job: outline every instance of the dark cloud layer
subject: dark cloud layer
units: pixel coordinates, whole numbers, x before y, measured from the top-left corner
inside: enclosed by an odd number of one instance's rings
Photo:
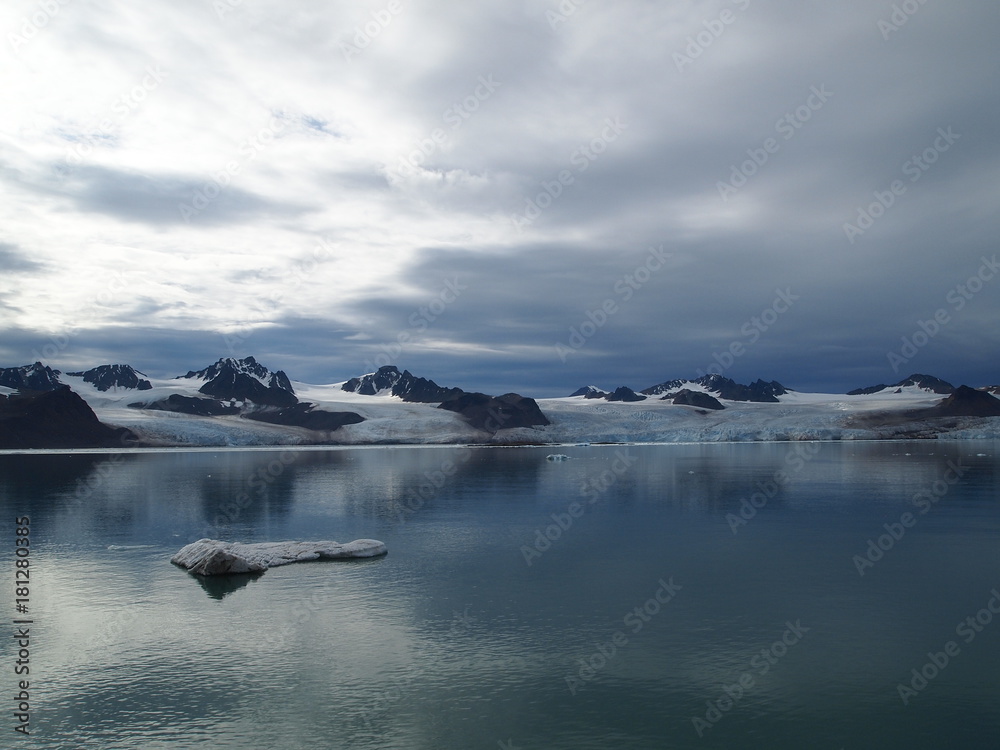
[[[996,273],[1000,100],[994,95],[1000,62],[994,48],[1000,22],[992,2],[903,4],[915,11],[900,18],[895,3],[742,0],[671,4],[528,1],[409,4],[353,56],[343,50],[382,7],[378,2],[341,11],[305,0],[288,9],[236,7],[222,18],[190,6],[149,6],[149,19],[169,18],[162,40],[149,33],[108,58],[140,68],[151,55],[170,73],[159,95],[204,125],[186,136],[206,155],[196,166],[145,168],[128,165],[135,132],[114,141],[115,162],[84,164],[49,182],[52,158],[31,152],[0,175],[3,184],[64,201],[58,211],[109,223],[130,246],[182,247],[206,272],[189,286],[191,315],[208,308],[216,316],[183,332],[162,330],[155,317],[169,303],[144,289],[114,329],[90,328],[59,355],[71,362],[125,360],[162,374],[184,372],[228,353],[251,354],[301,380],[339,381],[390,361],[448,386],[560,396],[583,384],[645,386],[714,369],[738,380],[775,379],[797,389],[839,391],[923,372],[975,386],[1000,381],[1000,273]],[[292,123],[190,222],[177,213],[262,121],[237,110]],[[337,237],[342,255],[311,279],[322,293],[284,293],[282,268],[301,265],[303,237]],[[218,331],[241,329],[241,312],[225,309],[249,288],[282,293],[268,323],[228,339]],[[16,235],[0,248],[0,269],[38,274],[49,267],[21,250],[39,241]],[[43,336],[22,317],[0,351],[10,363],[20,363]],[[99,25],[64,28],[84,43],[108,32]],[[151,120],[123,124],[151,134],[167,125]],[[265,260],[241,266],[256,241]],[[32,303],[14,294],[5,304],[24,312]],[[222,247],[215,267],[197,258]]]

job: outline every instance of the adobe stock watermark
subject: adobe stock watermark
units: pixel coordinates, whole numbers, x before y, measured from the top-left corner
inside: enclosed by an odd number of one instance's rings
[[[884,40],[888,41],[891,35],[901,29],[910,19],[914,15],[927,3],[927,0],[905,0],[899,4],[893,4],[891,13],[888,19],[880,19],[877,23],[877,28],[881,33]]]
[[[904,706],[908,706],[911,700],[919,695],[962,651],[957,640],[950,640],[943,645],[941,652],[928,651],[928,661],[918,668],[913,668],[910,673],[910,679],[907,684],[897,683],[897,692]],[[965,618],[956,625],[955,634],[967,645],[971,644],[980,633],[993,622],[995,615],[1000,615],[1000,592],[994,587],[990,592],[991,597],[985,605],[974,614]]]
[[[204,538],[219,538],[226,526],[235,522],[247,508],[263,499],[268,491],[268,487],[284,474],[286,469],[300,459],[300,451],[287,450],[280,453],[278,457],[256,467],[246,478],[246,489],[242,491],[218,508],[218,512],[214,517],[211,524],[204,528],[201,535]]]
[[[543,556],[587,511],[593,505],[632,468],[639,458],[629,454],[627,448],[617,450],[610,466],[594,479],[585,481],[581,486],[580,495],[587,502],[574,501],[568,504],[564,512],[550,514],[553,523],[543,528],[536,528],[534,539],[531,545],[522,545],[520,551],[528,567]]]
[[[735,339],[722,351],[713,353],[714,362],[705,370],[697,369],[699,378],[709,374],[721,375],[735,364],[736,360],[741,357],[773,326],[777,323],[780,316],[789,311],[800,296],[792,293],[790,287],[775,290],[776,296],[769,307],[765,308],[758,316],[753,316],[741,326],[740,333],[745,340]]]
[[[938,502],[950,492],[951,487],[959,483],[968,471],[969,467],[963,466],[960,457],[957,463],[949,460],[942,479],[936,480],[930,487],[922,489],[913,495],[911,502],[918,510],[918,517],[911,512],[903,512],[897,521],[883,524],[884,533],[875,538],[869,538],[863,554],[857,554],[852,557],[852,561],[861,577],[878,562],[902,540],[908,530],[916,526],[920,516],[926,515]]]
[[[299,633],[301,628],[320,612],[329,613],[330,590],[333,584],[329,582],[312,591],[309,597],[301,600],[284,611],[280,623],[275,623],[264,632],[260,633],[254,640],[255,651],[259,654],[271,654],[288,648],[290,644]]]
[[[865,206],[858,206],[855,223],[847,222],[842,226],[847,239],[852,245],[874,225],[876,221],[885,215],[907,191],[908,187],[900,178],[892,181],[885,191],[874,190],[875,201]],[[911,185],[919,181],[962,136],[953,132],[952,126],[937,129],[937,135],[931,145],[918,154],[914,155],[901,166],[902,175],[908,176]]]
[[[394,499],[390,504],[389,510],[399,523],[405,523],[408,516],[417,512],[423,508],[427,501],[432,500],[451,480],[457,473],[461,467],[469,461],[473,454],[473,450],[467,446],[457,447],[453,458],[444,459],[436,470],[425,471],[419,484],[415,486],[408,487],[402,498],[402,503]],[[502,421],[504,415],[497,415]]]
[[[621,305],[630,301],[638,291],[650,281],[654,275],[663,269],[673,254],[664,251],[662,244],[658,247],[650,247],[647,256],[630,272],[617,279],[612,285],[613,296],[609,296],[594,308],[585,311],[584,319],[569,328],[569,335],[565,343],[557,342],[554,346],[556,354],[565,365],[570,355],[582,349],[593,336],[608,323],[610,319],[622,309]]]
[[[416,667],[410,666],[403,676],[394,675],[389,679],[388,684],[377,691],[375,696],[364,708],[357,717],[367,728],[372,729],[373,721],[388,713],[394,705],[400,703],[413,689],[415,682],[421,673]]]
[[[512,214],[509,219],[518,231],[522,232],[541,216],[543,212],[562,196],[568,188],[575,184],[578,175],[583,173],[603,154],[607,151],[609,145],[615,142],[629,126],[617,117],[608,118],[604,121],[604,127],[599,134],[586,143],[581,144],[571,152],[569,163],[576,168],[576,174],[569,169],[561,170],[549,180],[545,180],[540,183],[541,191],[532,198],[525,198],[524,212]]]
[[[409,328],[399,332],[393,341],[383,343],[379,345],[379,353],[371,360],[365,360],[365,367],[371,371],[396,362],[406,346],[412,344],[419,334],[426,332],[436,321],[440,319],[469,287],[461,283],[457,275],[453,278],[445,280],[440,290],[432,298],[409,315],[407,320]]]
[[[545,14],[546,19],[553,31],[557,30],[558,26],[564,23],[571,17],[576,14],[583,5],[587,4],[588,0],[561,0],[556,9],[548,9]]]
[[[477,84],[470,94],[446,108],[441,117],[444,124],[449,126],[449,130],[439,127],[431,131],[429,135],[414,142],[415,148],[406,155],[400,158],[396,167],[391,173],[400,176],[423,166],[427,160],[447,144],[455,134],[503,84],[495,80],[492,74],[478,77]]]
[[[223,21],[228,13],[232,12],[243,5],[244,0],[213,0],[212,6],[219,20]]]
[[[85,478],[78,478],[72,499],[68,499],[68,505],[74,507],[80,507],[116,473],[119,466],[125,462],[125,455],[124,451],[118,451],[93,466]],[[140,441],[134,434],[127,430],[121,434],[119,439],[123,449],[130,449],[139,447]]]
[[[739,164],[732,164],[729,181],[717,181],[716,185],[722,199],[726,202],[769,162],[770,158],[781,150],[782,144],[776,137],[767,137],[758,148],[747,149],[748,159]],[[810,89],[810,94],[803,103],[777,120],[774,127],[777,134],[786,142],[792,139],[804,125],[811,120],[814,113],[819,111],[833,95],[832,91],[827,90],[826,84],[821,84],[818,88],[814,85]]]
[[[917,321],[917,328],[911,335],[901,337],[901,345],[899,349],[887,353],[887,360],[897,375],[901,366],[907,364],[943,330],[953,319],[947,308],[939,308],[930,319]],[[964,282],[953,287],[945,296],[945,302],[953,308],[955,312],[961,312],[966,306],[988,283],[994,279],[1000,269],[1000,264],[995,253],[991,258],[981,257],[982,264],[979,269]]]
[[[255,325],[272,319],[274,311],[288,295],[313,278],[320,265],[334,258],[337,243],[327,238],[319,238],[310,255],[293,263],[279,281],[282,287],[262,298],[272,305],[268,308],[258,304],[251,314],[231,329],[219,331],[230,354],[235,355],[237,351],[254,333]]]
[[[675,583],[671,575],[667,580],[659,579],[657,589],[646,601],[636,606],[623,616],[622,622],[625,629],[616,630],[605,643],[597,643],[592,654],[578,659],[579,669],[573,674],[566,675],[564,679],[571,694],[575,696],[578,691],[597,676],[617,655],[630,642],[629,633],[634,637],[640,633],[682,589],[681,585]]]
[[[777,496],[779,489],[789,483],[795,475],[802,471],[822,450],[821,444],[814,442],[797,443],[793,449],[786,454],[784,463],[787,468],[776,470],[770,479],[756,482],[758,490],[746,498],[741,498],[739,514],[729,513],[724,517],[735,537],[739,529],[755,518],[759,510],[765,507],[770,500]]]
[[[100,308],[110,305],[122,291],[128,289],[132,282],[131,277],[127,277],[125,272],[117,271],[109,275],[110,281],[105,289],[101,290],[93,300],[86,306],[77,310],[75,316],[77,321],[86,320],[93,312],[99,312]],[[80,326],[73,326],[62,332],[50,336],[48,343],[44,344],[40,350],[33,349],[31,355],[33,360],[44,364],[57,356],[69,346],[73,337],[79,334]]]
[[[363,53],[372,43],[402,12],[404,8],[402,0],[389,0],[385,7],[371,12],[371,19],[355,27],[351,40],[352,43],[339,42],[339,47],[347,63],[352,64],[353,59]]]
[[[764,648],[750,660],[750,669],[743,672],[731,685],[723,684],[721,695],[714,700],[707,700],[704,716],[691,716],[692,724],[699,738],[703,737],[706,731],[711,729],[755,687],[757,677],[764,676],[786,656],[790,648],[800,642],[805,634],[809,632],[811,628],[803,626],[800,619],[794,622],[786,621],[786,628],[779,639],[774,642],[768,647]]]
[[[96,133],[90,133],[73,147],[66,151],[65,163],[77,166],[94,153],[95,148],[108,139],[113,138],[115,129],[127,119],[169,75],[157,64],[146,67],[141,81],[116,98],[109,108],[109,113],[102,117],[97,125]]]
[[[19,25],[17,33],[13,32],[8,33],[8,40],[15,55],[19,53],[20,49],[38,36],[41,31],[48,26],[51,21],[60,12],[60,8],[70,4],[71,0],[42,0],[37,5],[37,9],[28,16],[24,17]]]
[[[235,177],[263,151],[274,142],[280,132],[287,126],[278,116],[272,115],[266,124],[241,142],[238,151],[240,158],[227,161],[222,169],[212,172],[206,182],[193,192],[189,203],[178,203],[178,209],[181,216],[187,224],[200,214],[219,198]]]
[[[674,51],[672,58],[679,72],[684,72],[686,68],[691,66],[708,48],[712,46],[737,19],[736,13],[728,8],[721,11],[717,18],[702,21],[703,30],[694,35],[689,35],[686,39],[687,44],[682,52]],[[731,0],[740,12],[746,11],[751,4],[751,0]]]

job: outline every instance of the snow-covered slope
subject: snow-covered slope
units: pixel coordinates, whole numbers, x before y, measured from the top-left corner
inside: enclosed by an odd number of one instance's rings
[[[932,420],[912,414],[938,405],[943,396],[915,383],[860,395],[824,394],[785,391],[772,403],[719,398],[725,408],[719,411],[674,404],[651,392],[644,401],[626,402],[580,397],[539,399],[537,403],[550,425],[500,430],[494,435],[474,428],[458,414],[438,407],[438,403],[408,401],[408,391],[395,396],[391,387],[366,394],[344,389],[345,383],[360,383],[362,379],[319,385],[293,381],[283,382],[274,373],[248,360],[222,361],[210,368],[173,379],[150,378],[148,390],[115,387],[103,391],[79,375],[60,375],[61,381],[83,397],[104,424],[131,429],[147,445],[230,446],[308,444],[423,444],[482,443],[714,442],[718,441],[868,439],[928,437],[1000,439],[1000,417],[960,417]],[[247,402],[237,402],[242,413],[210,417],[140,408],[175,396],[208,399],[201,387],[224,376],[234,363],[263,388],[278,388],[297,397],[298,409],[312,403],[317,410],[360,415],[363,421],[326,432],[255,421],[245,416],[257,409],[280,409]],[[719,395],[712,382],[675,381],[692,391]],[[12,390],[0,388],[0,395]]]
[[[896,394],[878,398],[790,392],[780,397],[780,403],[760,403],[723,400],[725,410],[713,411],[678,405],[656,398],[634,403],[609,402],[578,397],[538,400],[539,405],[553,425],[536,430],[537,435],[558,442],[713,442],[717,441],[867,439],[887,436],[870,429],[850,426],[852,417],[883,412],[903,412],[934,406],[941,398],[925,394]],[[1000,423],[994,429],[1000,435]]]
[[[198,390],[204,382],[203,378],[150,379],[152,389],[141,391],[120,389],[102,392],[79,376],[63,376],[63,381],[84,398],[102,421],[111,425],[129,428],[151,445],[240,446],[294,444],[466,443],[485,440],[484,434],[473,429],[456,414],[436,408],[437,404],[409,403],[387,393],[379,395],[362,395],[342,390],[343,383],[317,385],[295,382],[289,383],[301,402],[309,402],[326,411],[357,413],[365,419],[363,423],[345,426],[328,433],[253,421],[237,415],[206,417],[136,408],[131,404],[150,404],[177,395],[188,397],[205,398]]]
[[[320,385],[292,382],[299,398],[327,411],[351,411],[366,420],[322,435],[304,429],[262,424],[238,416],[198,417],[128,408],[138,394],[101,393],[88,384],[70,384],[89,402],[104,423],[126,427],[155,443],[201,445],[338,444],[428,444],[482,442],[526,442],[564,444],[610,442],[700,442],[778,440],[882,439],[897,437],[934,437],[942,426],[901,421],[897,426],[874,427],[866,423],[867,416],[901,414],[938,405],[942,397],[917,390],[871,396],[790,392],[775,403],[723,401],[724,411],[708,411],[653,398],[638,403],[614,402],[576,397],[537,400],[540,408],[551,422],[549,426],[501,430],[493,438],[472,428],[456,414],[437,408],[437,404],[409,403],[389,394],[363,395],[342,390],[342,383]],[[977,438],[1000,439],[1000,418],[969,418],[951,420],[952,427],[938,436],[944,438]],[[153,381],[153,390],[142,392],[142,399],[164,398],[172,393],[193,394],[176,380]]]

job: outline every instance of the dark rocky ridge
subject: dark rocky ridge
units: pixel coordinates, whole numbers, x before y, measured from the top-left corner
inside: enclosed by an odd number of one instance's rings
[[[256,379],[243,373],[223,373],[200,388],[199,392],[223,400],[234,402],[250,402],[261,405],[276,406],[291,406],[299,402],[295,394],[278,387],[266,387]]]
[[[846,395],[872,395],[895,388],[897,393],[904,387],[915,386],[940,394],[950,394],[955,391],[955,387],[949,383],[933,376],[921,374],[914,374],[901,381],[891,385],[881,384],[849,391]]]
[[[240,407],[230,405],[214,399],[191,397],[178,394],[173,394],[166,398],[149,403],[140,402],[129,404],[129,408],[144,409],[156,411],[166,411],[204,417],[234,415],[241,413]]]
[[[722,410],[726,408],[723,404],[713,397],[708,394],[701,392],[692,391],[688,389],[683,389],[672,395],[663,396],[661,400],[672,399],[672,404],[679,405],[692,406],[704,409],[717,410]]]
[[[646,400],[647,396],[638,394],[630,388],[623,386],[618,388],[612,393],[605,395],[606,400],[610,402],[637,402]]]
[[[266,423],[285,426],[300,427],[316,431],[329,432],[334,431],[345,425],[363,423],[364,418],[353,412],[333,412],[316,409],[313,404],[301,402],[293,406],[285,408],[268,408],[251,411],[243,414],[243,418]]]
[[[184,396],[179,394],[173,394],[167,398],[149,403],[133,403],[128,406],[134,408],[173,412],[202,417],[231,416],[239,416],[254,421],[283,426],[299,427],[317,431],[331,432],[345,425],[363,422],[364,418],[353,412],[332,412],[318,409],[311,403],[301,402],[285,407],[277,407],[267,406],[248,409],[215,399]]]
[[[379,368],[375,373],[353,378],[343,384],[342,390],[363,395],[375,395],[388,389],[391,394],[407,402],[418,403],[439,403],[461,395],[465,392],[459,388],[446,388],[437,385],[434,381],[415,376],[407,370],[401,372],[393,364]]]
[[[746,402],[779,403],[777,396],[786,394],[788,390],[782,385],[776,381],[767,382],[760,379],[748,385],[739,384],[732,380],[716,374],[708,374],[693,381],[679,380],[667,381],[643,390],[639,392],[648,395],[671,395],[691,384],[697,384],[717,394],[719,398],[728,400]]]
[[[675,379],[658,384],[642,390],[641,393],[646,395],[653,396],[676,392],[683,388],[687,385],[695,381],[681,380]]]
[[[1000,400],[988,393],[961,384],[954,392],[944,399],[937,405],[928,409],[909,413],[911,417],[917,418],[938,417],[1000,417]]]
[[[582,396],[587,399],[602,399],[611,402],[637,402],[646,400],[647,396],[638,394],[630,388],[625,386],[620,387],[612,392],[608,392],[593,386],[586,386],[575,391],[570,397],[577,397]]]
[[[1000,417],[1000,400],[982,390],[975,389],[962,385],[933,407],[907,411],[883,411],[853,415],[845,421],[845,426],[881,431],[880,438],[909,439],[935,438],[941,431],[942,425],[946,428],[955,427],[955,418],[980,418],[984,420]]]
[[[42,392],[55,390],[64,386],[59,380],[60,371],[51,369],[40,362],[36,362],[32,365],[0,369],[0,385],[17,390]]]
[[[138,377],[145,374],[134,370],[131,366],[122,364],[100,365],[84,372],[71,372],[66,374],[73,376],[81,376],[85,382],[93,384],[100,392],[105,392],[113,388],[120,388],[140,390],[148,390],[152,388],[150,380]]]
[[[494,434],[501,429],[538,426],[544,426],[550,424],[534,400],[515,393],[506,394],[496,397],[474,392],[462,394],[452,399],[442,402],[438,408],[454,412],[460,415],[474,428]]]
[[[64,385],[52,390],[34,392],[26,391],[6,397],[0,396],[0,449],[111,448],[135,445],[137,437],[128,429],[111,427],[101,423],[86,401]]]
[[[578,397],[582,396],[586,398],[603,398],[609,393],[595,386],[591,385],[590,386],[586,386],[579,389],[570,395],[570,397]]]

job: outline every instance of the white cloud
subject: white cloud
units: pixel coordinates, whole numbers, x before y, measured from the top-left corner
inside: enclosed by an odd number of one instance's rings
[[[566,372],[543,354],[606,283],[601,259],[629,256],[661,242],[689,261],[690,280],[718,302],[702,308],[680,293],[651,298],[616,320],[616,332],[587,351],[588,367],[602,354],[608,373],[640,345],[650,377],[689,375],[727,330],[793,270],[806,295],[797,335],[771,339],[785,366],[807,380],[827,377],[835,362],[810,375],[808,320],[861,352],[890,346],[900,333],[889,323],[926,313],[944,249],[955,267],[970,264],[996,237],[996,106],[989,66],[997,28],[989,2],[926,7],[887,42],[877,28],[881,10],[859,0],[824,4],[585,2],[553,23],[558,2],[361,2],[177,1],[67,0],[48,18],[39,3],[17,0],[0,7],[0,84],[9,103],[0,112],[0,240],[36,264],[3,286],[5,323],[13,342],[72,326],[204,331],[254,330],[251,342],[288,351],[299,341],[325,368],[310,321],[325,321],[365,357],[365,341],[383,341],[405,326],[409,301],[432,292],[446,273],[464,272],[481,283],[460,305],[493,307],[512,335],[496,337],[479,316],[456,312],[412,352],[460,360],[503,351],[543,381],[600,379]],[[939,128],[952,125],[965,137],[856,248],[843,240],[841,224]],[[719,199],[716,183],[775,131],[775,121],[822,83],[836,93],[729,202]],[[522,232],[510,220],[565,170],[573,179]],[[537,252],[556,253],[552,262],[581,283],[563,285],[529,270]],[[611,117],[628,128],[591,158],[579,159]],[[992,334],[984,330],[970,357],[970,372],[984,372]],[[301,278],[293,274],[323,238],[333,249]],[[694,39],[702,51],[680,70],[675,59]],[[130,284],[99,305],[115,274],[125,274]],[[982,298],[974,320],[995,318],[998,302]],[[869,295],[865,268],[881,276],[881,294]],[[508,309],[507,286],[534,302]],[[443,251],[451,252],[448,268],[425,274]],[[857,315],[876,322],[860,331]],[[963,345],[976,336],[962,327]],[[931,295],[914,299],[914,285]]]

